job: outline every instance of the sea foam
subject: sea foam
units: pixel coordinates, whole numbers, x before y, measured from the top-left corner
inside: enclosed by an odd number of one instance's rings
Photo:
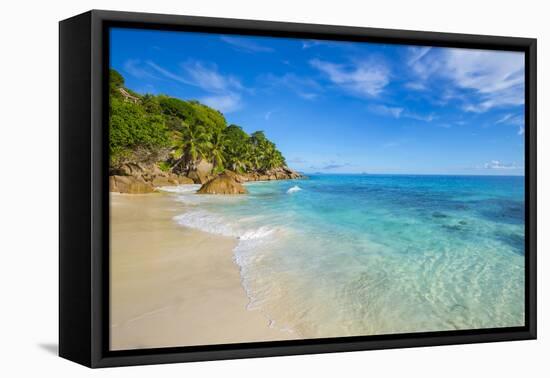
[[[234,237],[238,236],[230,225],[219,216],[205,210],[190,210],[182,214],[174,217],[174,220],[180,225],[205,232],[223,236]]]
[[[172,193],[193,193],[200,189],[201,185],[199,184],[185,184],[187,185],[167,186],[163,186],[158,188],[159,190]]]
[[[213,234],[235,238],[241,240],[254,240],[264,238],[273,234],[275,230],[269,226],[251,227],[247,227],[243,224],[246,223],[246,219],[238,219],[234,221],[230,221],[225,217],[206,210],[198,209],[196,210],[189,210],[182,214],[175,216],[174,219],[177,223],[183,226]]]
[[[302,189],[298,186],[296,185],[292,187],[287,190],[287,193],[290,194],[301,191]]]

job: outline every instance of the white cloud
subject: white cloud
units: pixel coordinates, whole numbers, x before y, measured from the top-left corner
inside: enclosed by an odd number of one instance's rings
[[[321,41],[315,40],[306,40],[302,41],[302,47],[303,49],[307,49],[312,47],[317,46],[321,44]]]
[[[405,117],[420,121],[428,122],[432,122],[434,120],[438,118],[432,113],[426,115],[410,112],[405,112],[404,115]]]
[[[251,37],[246,38],[244,37],[222,36],[219,38],[223,41],[239,50],[249,52],[273,52],[275,49],[268,47],[264,46],[250,39]]]
[[[408,118],[420,121],[430,122],[438,118],[433,114],[424,115],[412,112],[402,107],[394,107],[383,105],[369,105],[368,109],[372,112],[381,115],[390,116],[397,119],[400,118]]]
[[[510,120],[513,116],[514,115],[509,113],[507,114],[506,114],[495,122],[495,124],[504,123],[505,123]]]
[[[423,91],[427,90],[427,87],[424,83],[416,81],[412,81],[404,84],[404,86],[408,89],[409,89],[417,91]]]
[[[124,63],[123,67],[124,71],[133,76],[139,79],[152,78],[156,78],[156,76],[151,73],[148,69],[144,68],[142,62],[138,59],[129,59]]]
[[[313,79],[299,76],[293,73],[287,73],[281,76],[276,76],[272,74],[268,74],[261,77],[261,80],[272,86],[281,86],[289,89],[301,98],[308,100],[312,100],[318,97],[319,93],[322,91],[322,87]]]
[[[509,124],[513,125],[520,126],[524,124],[524,120],[523,115],[517,114],[507,113],[495,122],[495,124],[501,124],[501,123],[505,124]]]
[[[229,113],[237,110],[242,107],[241,98],[240,94],[232,93],[227,93],[229,94],[214,95],[203,97],[199,100],[203,103],[211,107],[224,113]]]
[[[519,114],[507,113],[500,118],[494,123],[497,124],[502,124],[516,126],[518,127],[518,135],[523,135],[524,133],[525,122],[523,114]]]
[[[422,85],[426,86],[426,80],[441,69],[442,61],[439,57],[438,50],[430,47],[409,47],[408,49],[409,57],[406,64],[411,68],[415,76],[416,85]]]
[[[208,91],[217,92],[222,92],[231,89],[241,90],[243,87],[240,82],[236,77],[229,75],[224,76],[218,72],[217,66],[213,64],[209,66],[197,61],[190,61],[181,65],[183,69],[188,75],[190,83]]]
[[[148,65],[166,78],[188,85],[197,87],[210,94],[201,98],[200,101],[220,111],[228,113],[237,110],[242,107],[240,92],[246,90],[237,78],[233,76],[220,74],[215,64],[208,65],[198,61],[189,61],[180,65],[183,74],[176,74],[158,65],[151,61],[147,61]]]
[[[450,74],[460,87],[473,89],[483,94],[490,94],[505,91],[523,86],[524,82],[524,60],[523,53],[515,52],[459,49],[449,49],[447,52],[447,67],[451,70]]]
[[[521,167],[517,165],[515,164],[517,163],[511,163],[505,164],[498,160],[493,160],[483,165],[483,168],[487,169],[506,170],[510,170],[521,169]]]
[[[166,78],[182,83],[190,85],[193,85],[183,77],[173,73],[171,71],[167,70],[151,61],[147,61],[146,64],[162,75]]]
[[[195,86],[210,92],[221,92],[233,89],[241,90],[243,87],[237,78],[230,76],[225,76],[219,73],[216,65],[207,66],[201,62],[195,61],[191,61],[181,64],[181,67],[185,74],[183,75],[177,74],[165,69],[151,61],[148,61],[147,64],[165,77],[169,79],[189,85]]]
[[[338,64],[314,59],[309,62],[312,66],[328,76],[329,80],[338,86],[351,93],[363,97],[374,97],[378,96],[389,82],[389,73],[387,67],[364,61],[353,64]]]
[[[454,48],[420,48],[410,47],[408,64],[416,78],[410,82],[415,84],[406,83],[409,89],[420,88],[420,84],[428,85],[433,76],[449,80],[454,87],[447,88],[447,93],[455,93],[459,91],[468,91],[475,96],[467,96],[463,93],[453,98],[463,101],[463,111],[481,113],[496,108],[510,106],[516,106],[524,104],[524,54],[519,52],[512,52]],[[452,98],[447,97],[442,99],[444,103]]]
[[[391,107],[383,105],[369,105],[369,110],[377,114],[390,116],[394,118],[400,118],[400,117],[404,110],[404,108],[400,107]]]
[[[349,44],[345,42],[339,41],[316,40],[303,40],[302,43],[302,49],[308,49],[314,47],[321,46],[340,47],[349,46]]]

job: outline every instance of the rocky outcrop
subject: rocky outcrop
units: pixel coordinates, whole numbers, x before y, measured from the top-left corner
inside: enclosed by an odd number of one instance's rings
[[[189,177],[194,183],[199,184],[203,184],[211,180],[214,177],[211,175],[207,175],[201,174],[195,171],[190,171],[187,177]]]
[[[229,170],[226,170],[222,173],[232,178],[237,182],[239,183],[243,183],[247,181],[246,175],[240,174],[237,173]]]
[[[239,182],[236,179],[234,175],[224,173],[216,177],[201,186],[197,193],[200,194],[225,194],[229,195],[242,194],[247,194],[248,192],[244,186]]]
[[[241,174],[237,174],[239,182],[256,181],[282,180],[291,179],[302,179],[306,177],[295,171],[287,167],[279,167],[263,172],[256,172]]]
[[[174,174],[174,173],[162,171],[156,164],[126,163],[115,169],[111,169],[110,174],[110,191],[114,192],[129,193],[148,193],[154,191],[154,187],[168,186],[172,186],[184,184],[192,184],[195,182],[190,178]],[[152,190],[146,189],[151,187]]]
[[[153,185],[139,178],[132,176],[120,176],[117,175],[109,177],[109,182],[110,192],[115,192],[133,194],[141,194],[154,192],[155,189]]]
[[[166,186],[171,186],[178,185],[179,183],[177,179],[172,177],[161,176],[157,176],[153,178],[151,182],[153,186],[157,187]]]
[[[305,178],[303,175],[287,167],[281,167],[262,172],[238,173],[227,170],[220,175],[216,176],[211,173],[213,168],[212,164],[202,159],[186,176],[180,175],[170,172],[162,171],[156,164],[128,163],[110,171],[110,191],[124,193],[149,193],[154,191],[156,187],[190,184],[203,184],[198,193],[217,194],[239,194],[246,193],[246,188],[240,184],[251,181],[281,180]]]
[[[194,168],[189,170],[186,176],[190,178],[197,184],[204,184],[211,180],[214,176],[212,175],[213,165],[205,160],[200,160],[195,166]]]
[[[183,185],[194,184],[194,182],[191,178],[184,176],[177,176],[177,181],[179,185]]]

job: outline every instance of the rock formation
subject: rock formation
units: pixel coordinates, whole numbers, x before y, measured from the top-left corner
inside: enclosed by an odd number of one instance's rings
[[[154,191],[157,187],[187,184],[203,184],[198,193],[217,194],[241,194],[247,192],[242,183],[254,181],[296,179],[305,177],[299,173],[287,167],[281,167],[261,172],[239,173],[227,170],[217,176],[212,174],[213,167],[211,163],[202,160],[185,176],[161,170],[156,164],[128,163],[110,171],[110,191],[124,193],[149,193]]]
[[[244,186],[236,180],[234,176],[225,173],[216,177],[201,186],[197,193],[200,194],[227,194],[231,195],[238,194],[247,194],[248,192]]]
[[[153,185],[139,178],[132,176],[115,176],[109,176],[109,182],[110,192],[114,192],[134,194],[152,193],[155,189]]]

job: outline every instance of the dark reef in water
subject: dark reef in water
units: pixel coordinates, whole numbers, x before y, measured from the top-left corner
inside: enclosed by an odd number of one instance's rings
[[[525,209],[524,205],[521,201],[501,199],[493,199],[491,200],[481,201],[477,204],[479,209],[478,213],[485,218],[491,221],[510,224],[523,224],[525,220]]]
[[[464,227],[458,224],[456,224],[450,225],[446,224],[441,226],[443,227],[443,228],[450,231],[464,231]]]
[[[518,254],[523,256],[525,253],[525,236],[515,233],[510,233],[499,231],[494,234],[498,240],[510,246],[514,252]]]

